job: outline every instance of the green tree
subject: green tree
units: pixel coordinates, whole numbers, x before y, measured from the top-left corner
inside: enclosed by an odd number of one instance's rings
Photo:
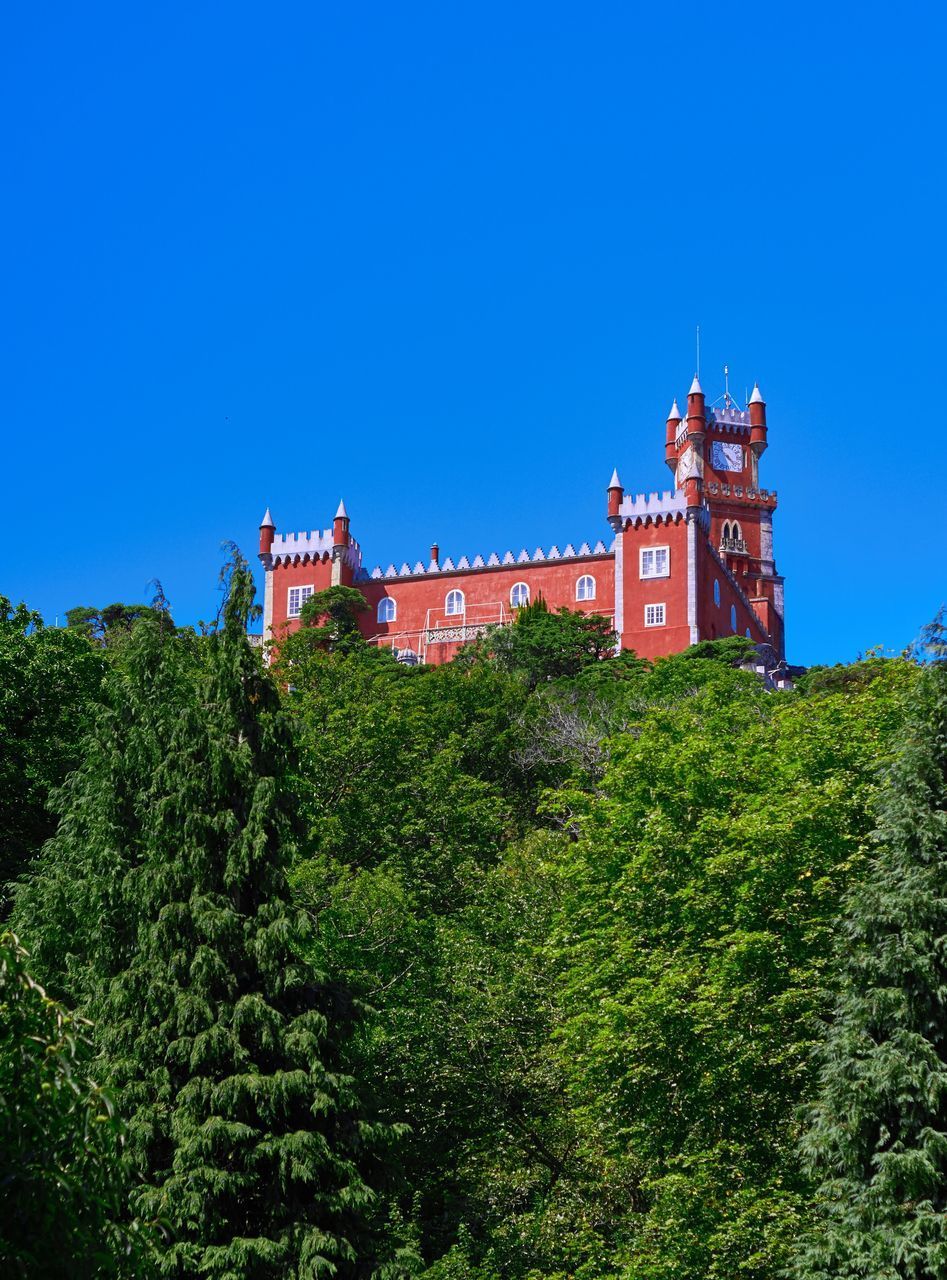
[[[66,611],[67,628],[76,631],[97,642],[104,644],[112,643],[128,634],[137,621],[156,612],[165,612],[164,604],[129,604],[117,602],[101,608],[86,606],[78,606]]]
[[[767,693],[756,677],[732,667],[730,658],[681,655],[657,662],[651,674],[626,684],[628,727],[612,744],[603,777],[592,793],[563,792],[549,799],[580,838],[568,847],[561,877],[565,892],[549,950],[561,990],[557,1026],[571,1098],[615,1160],[631,1158],[638,1168],[638,1192],[612,1265],[623,1280],[728,1280],[737,1275],[776,1280],[788,1261],[793,1238],[811,1210],[811,1185],[796,1156],[797,1110],[811,1079],[810,1059],[833,970],[833,946],[842,896],[860,872],[876,787],[876,771],[902,721],[901,695],[917,679],[917,668],[908,662],[880,663],[872,679],[812,697]]]
[[[339,585],[316,592],[304,602],[300,616],[302,629],[295,634],[301,638],[294,643],[297,650],[315,647],[334,652],[346,653],[365,647],[365,642],[359,629],[358,616],[369,608],[361,592],[355,588]]]
[[[935,660],[925,669],[913,692],[901,748],[886,774],[875,838],[877,846],[866,878],[851,893],[837,959],[842,978],[834,1016],[820,1057],[819,1088],[802,1144],[808,1167],[821,1182],[818,1218],[797,1258],[795,1273],[802,1280],[943,1280],[947,1275],[947,899],[947,675],[942,632],[934,628]]]
[[[115,1277],[142,1280],[152,1273],[147,1236],[127,1215],[128,1179],[121,1157],[124,1130],[109,1094],[94,1081],[89,1025],[49,997],[28,971],[26,954],[11,933],[0,936],[0,1268],[6,1277],[28,1280]]]
[[[465,663],[489,661],[502,671],[518,674],[531,690],[541,682],[572,677],[615,651],[616,636],[611,623],[601,615],[572,612],[565,608],[551,612],[542,596],[517,610],[512,625],[492,628],[474,645],[460,655],[459,661]]]
[[[21,604],[15,607],[0,595],[0,918],[8,914],[8,883],[23,873],[55,828],[56,819],[51,807],[51,795],[81,759],[83,740],[99,700],[106,667],[101,655],[82,635],[62,629],[44,627],[41,617]]]
[[[231,566],[220,628],[204,640],[175,634],[151,616],[136,624],[109,681],[109,697],[83,764],[64,789],[62,825],[17,904],[21,933],[35,938],[44,971],[57,969],[97,1022],[97,1042],[128,1117],[128,1157],[141,1183],[134,1200],[142,1216],[165,1222],[169,1238],[160,1263],[166,1275],[284,1279],[358,1273],[369,1264],[363,1249],[356,1256],[361,1220],[370,1195],[357,1166],[373,1133],[351,1106],[351,1082],[334,1068],[338,1041],[351,1013],[345,990],[317,974],[302,958],[310,924],[288,901],[287,868],[295,853],[296,829],[286,771],[294,751],[275,688],[246,640],[254,586],[240,558]]]

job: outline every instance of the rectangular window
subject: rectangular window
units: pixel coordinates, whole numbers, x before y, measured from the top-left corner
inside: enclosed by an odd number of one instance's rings
[[[288,588],[288,602],[287,617],[296,618],[300,616],[304,602],[314,593],[314,586],[308,585]]]
[[[645,605],[644,618],[645,626],[650,627],[661,626],[665,625],[665,604],[663,603]]]
[[[657,546],[655,547],[643,547],[640,551],[640,578],[644,579],[669,577],[669,546]]]

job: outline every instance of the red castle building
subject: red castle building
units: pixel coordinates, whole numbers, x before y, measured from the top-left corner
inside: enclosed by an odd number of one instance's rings
[[[403,662],[441,663],[453,657],[459,647],[491,625],[510,623],[517,608],[542,595],[549,607],[601,614],[611,619],[621,647],[650,659],[677,652],[701,640],[744,633],[776,664],[784,659],[783,579],[775,571],[772,520],[777,493],[760,487],[759,465],[767,444],[766,406],[757,385],[743,410],[727,394],[709,409],[696,376],[682,416],[675,399],[666,422],[665,461],[675,478],[673,491],[626,496],[616,469],[607,488],[608,537],[595,543],[450,559],[432,545],[428,561],[366,570],[343,503],[339,507],[330,530],[279,534],[268,509],[261,524],[259,554],[265,573],[264,642],[274,641],[295,627],[307,596],[336,584],[359,588],[369,606],[360,623],[370,642],[391,647]]]

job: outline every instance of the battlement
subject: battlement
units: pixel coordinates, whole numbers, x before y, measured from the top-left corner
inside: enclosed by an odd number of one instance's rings
[[[305,563],[310,561],[330,558],[334,548],[334,537],[332,528],[320,531],[274,534],[270,557],[273,565],[295,563]],[[352,537],[344,550],[342,559],[357,569],[361,564],[361,549],[359,543]]]
[[[749,435],[751,427],[749,410],[739,410],[733,405],[729,405],[707,409],[707,430],[716,430],[731,434],[744,435]]]
[[[436,562],[432,560],[426,567],[420,560],[413,567],[405,561],[399,569],[392,563],[384,571],[377,565],[370,573],[363,570],[358,576],[359,580],[438,576],[503,568],[524,564],[536,564],[551,561],[592,558],[610,556],[613,552],[599,539],[592,548],[588,542],[583,542],[577,551],[571,542],[561,551],[555,543],[546,553],[540,546],[531,553],[524,549],[516,555],[508,550],[502,556],[493,551],[486,558],[481,554],[475,555],[471,561],[465,554],[455,563],[450,556]]]
[[[626,496],[619,508],[619,515],[625,520],[664,517],[685,516],[687,509],[687,501],[683,489],[659,493],[639,494]]]

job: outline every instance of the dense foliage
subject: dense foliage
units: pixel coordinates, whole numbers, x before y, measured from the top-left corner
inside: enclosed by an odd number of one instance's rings
[[[61,628],[43,627],[41,618],[21,604],[15,608],[0,594],[0,919],[7,914],[9,883],[24,872],[41,845],[56,829],[50,806],[51,794],[81,761],[82,743],[105,671],[104,659],[81,635]]]
[[[821,1176],[819,1213],[799,1257],[796,1274],[803,1280],[910,1276],[947,1277],[947,921],[947,668],[942,630],[934,629],[934,658],[913,690],[899,752],[885,774],[875,850],[864,878],[851,892],[838,959],[843,972],[832,1025],[820,1055],[819,1089],[804,1144],[811,1171]]]
[[[134,1212],[160,1229],[154,1264],[167,1275],[375,1277],[379,1280],[775,1280],[795,1265],[803,1276],[890,1274],[839,1266],[876,1193],[871,1179],[887,1085],[867,1096],[862,1144],[840,1192],[837,1125],[865,1031],[851,1021],[870,999],[836,949],[844,917],[862,976],[878,965],[895,988],[911,962],[928,1004],[893,993],[908,1068],[939,1081],[935,1059],[913,1059],[922,1008],[936,1008],[941,939],[936,858],[915,875],[910,830],[943,833],[944,793],[910,780],[945,742],[929,667],[908,656],[811,673],[794,692],[773,693],[743,667],[748,643],[731,637],[652,664],[611,651],[609,623],[533,605],[443,668],[406,667],[360,640],[356,602],[342,588],[320,593],[268,674],[242,635],[251,608],[248,578],[236,563],[220,627],[203,637],[175,631],[160,608],[130,623],[119,644],[77,634],[96,666],[98,686],[77,691],[72,757],[35,795],[42,816],[15,865],[24,874],[13,916],[39,980],[92,1021],[97,1078],[113,1088],[128,1138],[112,1152],[116,1178],[132,1178]],[[916,962],[892,958],[890,919],[895,867],[899,911],[916,921]],[[934,1097],[914,1133],[942,1197]],[[7,672],[1,696],[13,707],[31,694]],[[813,1242],[833,1240],[834,1258],[819,1271]],[[929,1259],[890,1276],[941,1276]],[[21,617],[13,643],[35,634]]]
[[[148,1249],[138,1224],[127,1220],[127,1177],[119,1156],[124,1131],[110,1096],[91,1076],[90,1025],[50,998],[30,974],[25,953],[12,933],[0,934],[0,1267],[7,1278],[41,1276],[66,1280],[98,1276],[131,1278],[149,1274]]]

